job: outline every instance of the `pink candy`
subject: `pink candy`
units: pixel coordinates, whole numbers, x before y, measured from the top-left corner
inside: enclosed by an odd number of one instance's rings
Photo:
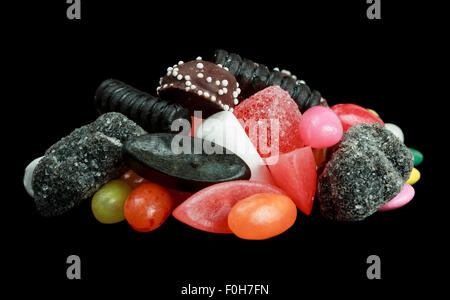
[[[342,139],[343,130],[342,123],[336,114],[331,109],[321,106],[314,106],[306,111],[302,116],[299,123],[299,133],[304,143],[314,148],[326,148],[334,145]]]
[[[415,194],[415,192],[414,188],[410,185],[406,183],[405,184],[399,194],[387,203],[377,210],[380,211],[384,211],[393,210],[401,207],[405,205],[410,202],[413,198]]]

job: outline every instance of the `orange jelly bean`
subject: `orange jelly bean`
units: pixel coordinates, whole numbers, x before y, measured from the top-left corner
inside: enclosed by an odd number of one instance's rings
[[[228,223],[229,227],[234,234],[243,239],[258,240],[266,239],[281,234],[293,225],[297,216],[297,209],[295,204],[289,197],[280,194],[264,193],[253,195],[236,203],[231,210],[228,216]]]

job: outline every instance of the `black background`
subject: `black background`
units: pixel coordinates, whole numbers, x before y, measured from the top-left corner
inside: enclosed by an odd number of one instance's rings
[[[180,296],[181,286],[186,284],[222,286],[229,283],[270,283],[271,295],[281,300],[288,294],[301,296],[306,290],[325,294],[330,283],[340,283],[340,287],[330,291],[351,294],[354,286],[363,286],[373,290],[393,282],[398,290],[411,289],[411,281],[423,282],[440,278],[434,270],[441,249],[435,245],[436,237],[442,238],[429,202],[439,198],[432,181],[433,132],[425,128],[424,119],[429,113],[424,103],[431,100],[427,96],[433,87],[427,84],[430,72],[423,69],[431,64],[432,56],[425,56],[425,51],[432,47],[433,32],[425,27],[424,17],[430,7],[416,6],[407,2],[382,1],[382,20],[368,20],[366,16],[367,1],[207,1],[185,2],[125,1],[81,1],[81,20],[67,20],[65,1],[40,1],[31,5],[24,3],[8,27],[14,56],[8,57],[15,66],[9,75],[14,82],[11,88],[16,96],[9,111],[18,112],[26,130],[17,129],[11,138],[16,143],[13,152],[19,159],[6,162],[13,181],[14,208],[6,214],[12,218],[7,228],[11,255],[4,259],[13,266],[9,274],[13,281],[42,283],[38,291],[51,295],[57,285],[75,289],[86,286],[108,291],[144,291],[149,297],[157,293],[170,297]],[[116,78],[147,92],[155,93],[159,78],[167,68],[180,60],[188,61],[200,56],[209,57],[218,47],[267,65],[290,70],[311,87],[320,91],[330,104],[353,103],[376,110],[385,122],[395,123],[404,130],[406,145],[420,150],[425,156],[425,162],[418,168],[423,176],[415,186],[416,195],[413,201],[402,209],[374,215],[359,223],[334,223],[321,218],[316,202],[311,216],[299,215],[296,224],[284,234],[265,241],[245,241],[230,235],[217,235],[196,230],[171,218],[155,232],[137,233],[124,222],[113,225],[102,225],[93,218],[88,201],[60,218],[41,218],[35,210],[33,201],[22,187],[23,170],[31,160],[41,155],[48,147],[73,130],[94,120],[97,115],[92,105],[95,88],[106,78]],[[373,282],[366,278],[366,259],[371,253],[381,257],[382,281]],[[82,281],[69,281],[66,277],[66,258],[73,253],[81,257]]]

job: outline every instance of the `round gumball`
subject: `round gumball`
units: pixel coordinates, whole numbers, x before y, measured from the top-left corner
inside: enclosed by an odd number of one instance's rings
[[[174,206],[173,200],[169,192],[163,187],[153,183],[145,182],[134,189],[129,195],[126,201],[124,209],[125,217],[127,221],[136,231],[145,232],[151,231],[161,226],[170,214]]]
[[[132,190],[130,186],[126,183],[120,180],[113,180],[101,187],[94,195],[92,199],[91,206],[94,217],[100,222],[106,224],[110,224],[120,222],[125,219],[124,214],[124,205],[126,200],[128,196]]]
[[[316,106],[308,109],[302,116],[299,123],[299,129],[300,135],[304,143],[314,148],[325,148],[330,147],[339,142],[342,137],[343,131],[341,122],[337,115],[329,108],[321,106]]]

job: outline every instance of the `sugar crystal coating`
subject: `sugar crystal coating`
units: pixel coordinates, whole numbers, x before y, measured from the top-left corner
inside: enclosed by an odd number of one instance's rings
[[[264,158],[271,155],[262,147],[270,147],[278,145],[279,149],[279,153],[286,153],[296,149],[302,147],[303,143],[298,130],[299,122],[302,115],[299,110],[297,105],[292,99],[287,92],[277,86],[271,86],[255,94],[238,105],[233,112],[241,123],[253,144],[257,149],[260,156]],[[278,121],[278,134],[276,134],[276,126],[274,121]]]
[[[96,121],[75,130],[49,148],[34,170],[32,181],[32,187],[37,210],[44,216],[52,216],[61,215],[91,196],[103,185],[127,170],[122,153],[122,145],[129,137],[141,135],[146,133],[143,129],[121,114],[112,112],[101,115]]]
[[[345,133],[340,143],[330,149],[331,157],[318,179],[318,199],[320,203],[320,210],[323,216],[329,219],[341,221],[355,221],[362,220],[376,212],[379,208],[392,199],[398,194],[409,177],[413,166],[413,157],[411,153],[401,141],[379,123],[366,124],[362,123],[353,126]]]

